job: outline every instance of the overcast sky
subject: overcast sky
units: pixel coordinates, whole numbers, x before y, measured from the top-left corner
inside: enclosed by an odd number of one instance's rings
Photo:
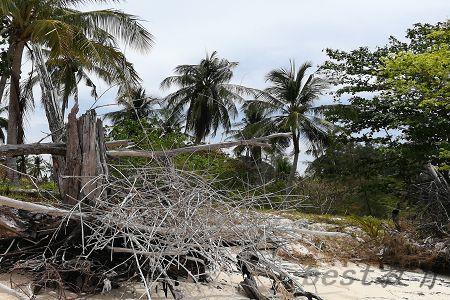
[[[328,47],[348,50],[361,46],[374,47],[386,43],[389,35],[403,36],[406,29],[415,23],[422,22],[434,23],[450,18],[450,0],[287,0],[155,0],[128,0],[120,3],[100,6],[104,8],[115,8],[140,17],[144,25],[155,37],[155,44],[151,52],[145,54],[137,53],[129,49],[124,49],[127,56],[132,62],[143,80],[142,84],[149,94],[164,95],[159,89],[159,84],[165,77],[169,76],[176,65],[197,63],[207,52],[218,51],[219,56],[241,63],[235,72],[234,82],[257,88],[265,88],[264,75],[271,69],[287,65],[291,57],[299,63],[309,59],[316,66],[325,60],[323,49]],[[39,105],[28,123],[27,142],[38,141],[48,130],[44,114]],[[82,88],[81,100],[85,109],[93,102],[87,90]],[[99,104],[113,103],[114,93],[109,92],[102,97]],[[107,88],[99,83],[102,89]]]

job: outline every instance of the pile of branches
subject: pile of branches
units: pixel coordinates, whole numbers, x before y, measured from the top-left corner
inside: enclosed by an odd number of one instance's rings
[[[410,198],[414,199],[418,205],[417,221],[420,225],[419,228],[421,231],[434,236],[443,237],[449,237],[450,233],[450,186],[445,176],[432,165],[428,164],[425,169],[426,169],[421,175],[421,181],[411,186],[408,192]]]
[[[184,295],[177,287],[178,283],[187,278],[195,282],[206,282],[211,280],[210,275],[234,264],[244,275],[243,289],[251,298],[266,299],[259,291],[254,276],[266,276],[281,286],[294,297],[320,298],[303,290],[288,274],[264,258],[262,252],[282,247],[294,239],[288,228],[284,228],[272,215],[258,212],[255,208],[271,204],[270,194],[258,195],[250,191],[237,195],[213,187],[214,182],[209,182],[192,172],[177,170],[171,166],[161,165],[138,168],[110,166],[111,173],[108,177],[102,176],[92,178],[90,183],[97,181],[96,190],[92,190],[75,206],[68,208],[55,208],[33,204],[9,203],[9,222],[4,222],[16,235],[4,238],[0,245],[2,271],[22,271],[34,276],[32,294],[37,293],[40,289],[49,287],[58,289],[62,298],[65,290],[81,293],[106,292],[124,282],[138,279],[144,284],[148,299],[151,299],[151,289],[162,283],[166,296],[169,291],[175,299],[182,299]],[[226,249],[231,246],[238,246],[242,251],[236,258]]]

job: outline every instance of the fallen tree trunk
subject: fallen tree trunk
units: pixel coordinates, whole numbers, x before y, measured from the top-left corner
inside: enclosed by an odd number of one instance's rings
[[[19,144],[15,145],[11,144],[0,146],[0,156],[13,157],[25,155],[29,155],[33,154],[35,155],[44,154],[48,154],[64,156],[66,153],[66,144],[62,143],[33,143],[31,144]]]
[[[9,144],[0,146],[0,157],[13,157],[25,155],[33,155],[48,154],[62,156],[66,156],[67,147],[65,143],[33,143],[29,144],[16,144],[18,145]],[[117,148],[126,147],[132,145],[132,143],[126,140],[120,140],[116,141],[105,142],[106,148],[108,150],[112,150]]]
[[[225,142],[213,144],[200,145],[181,148],[167,150],[157,151],[131,150],[127,150],[107,151],[107,155],[113,157],[144,157],[150,158],[167,157],[174,156],[180,154],[187,153],[191,153],[201,151],[209,151],[219,149],[232,147],[236,146],[247,145],[263,147],[269,147],[272,145],[265,143],[260,143],[273,138],[286,137],[292,136],[290,133],[279,133],[267,136],[246,140]]]

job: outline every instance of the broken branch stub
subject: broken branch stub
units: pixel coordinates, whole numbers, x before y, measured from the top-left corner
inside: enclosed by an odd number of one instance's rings
[[[74,106],[68,117],[67,134],[67,146],[65,166],[61,175],[62,181],[62,187],[61,191],[64,204],[75,204],[84,197],[92,201],[99,196],[103,191],[97,187],[102,186],[102,178],[108,175],[108,168],[106,164],[106,148],[104,140],[104,131],[102,121],[98,119],[94,110],[89,110],[78,119],[75,117],[78,110],[78,106]]]

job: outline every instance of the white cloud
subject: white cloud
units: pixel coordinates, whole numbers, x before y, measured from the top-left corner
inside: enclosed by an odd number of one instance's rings
[[[361,45],[376,46],[385,43],[389,35],[403,36],[406,29],[416,22],[427,22],[432,23],[449,18],[450,4],[449,0],[374,0],[370,1],[352,0],[281,0],[277,1],[261,0],[188,0],[131,0],[114,4],[114,7],[139,16],[145,21],[145,25],[155,36],[155,46],[151,52],[144,55],[125,48],[127,55],[143,79],[143,84],[149,93],[162,95],[159,86],[162,79],[170,75],[175,65],[198,62],[207,52],[218,51],[220,56],[240,62],[235,78],[236,82],[259,88],[264,87],[264,76],[270,69],[287,65],[289,58],[294,58],[299,62],[310,60],[317,64],[321,63],[325,58],[322,50],[327,47],[342,49],[351,49]],[[42,111],[38,109],[35,117],[31,119],[28,132],[29,140],[38,140],[39,132],[45,130]],[[113,102],[113,93],[107,93],[100,103]],[[91,102],[88,91],[83,89],[81,100]]]

